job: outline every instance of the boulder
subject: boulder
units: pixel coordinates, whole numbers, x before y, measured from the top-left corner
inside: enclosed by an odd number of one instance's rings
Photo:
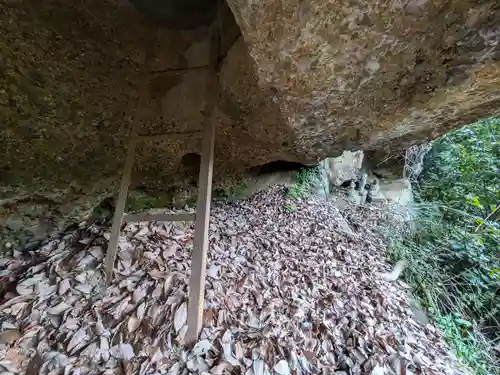
[[[376,197],[374,197],[374,201],[377,200],[386,200],[390,203],[396,205],[408,207],[413,203],[413,198],[411,182],[407,179],[398,179],[400,180],[386,181],[380,181],[380,189]]]
[[[355,180],[359,177],[359,173],[363,165],[364,155],[362,151],[350,152],[352,151],[344,151],[341,156],[324,159],[320,164],[322,168],[326,171],[328,178],[329,186],[340,186],[348,180]]]
[[[216,127],[215,186],[234,180],[253,167],[277,160],[312,164],[346,150],[402,149],[483,117],[500,112],[500,5],[495,1],[408,0],[403,2],[293,1],[189,1],[195,11],[192,20],[184,1],[133,0],[137,8],[125,0],[46,1],[24,0],[4,0],[0,16],[0,234],[4,242],[45,236],[87,216],[99,201],[116,193],[132,122],[139,122],[141,135],[199,129],[204,120],[207,74],[201,67],[208,63],[208,28],[221,25],[223,32],[220,42],[219,96],[215,115]],[[196,137],[145,142],[139,149],[133,173],[133,187],[160,190],[179,189],[193,181],[190,175],[187,179],[182,157],[200,152],[200,139]],[[209,25],[218,12],[221,21]]]

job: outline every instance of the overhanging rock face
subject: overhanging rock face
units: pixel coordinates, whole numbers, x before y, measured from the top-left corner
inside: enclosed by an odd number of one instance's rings
[[[215,167],[216,181],[223,181],[252,167],[276,160],[312,163],[347,149],[405,148],[412,143],[432,138],[461,125],[500,111],[500,11],[496,1],[438,1],[412,0],[404,2],[292,1],[257,1],[229,0],[223,5],[220,82],[222,94],[217,106],[217,129]],[[203,120],[206,75],[202,70],[192,70],[174,75],[161,73],[167,70],[200,66],[208,63],[207,16],[171,25],[157,18],[154,22],[141,16],[126,0],[45,1],[42,7],[36,0],[4,1],[0,18],[0,233],[3,238],[43,236],[87,215],[102,197],[115,193],[125,155],[126,141],[134,117],[141,122],[141,132],[150,134],[199,129]],[[146,143],[139,151],[133,175],[134,184],[165,190],[182,187],[186,180],[181,163],[183,155],[199,153],[199,137]],[[145,95],[150,99],[137,109],[138,97]],[[161,23],[179,30],[157,29]],[[150,67],[144,72],[145,55]],[[203,2],[189,0],[204,9]],[[145,91],[137,90],[146,80]],[[174,8],[164,7],[169,16]]]
[[[432,138],[461,125],[498,112],[500,108],[500,4],[496,1],[429,1],[425,0],[356,2],[316,0],[300,1],[268,1],[228,0],[257,66],[260,86],[270,88],[276,92],[283,116],[297,136],[296,148],[300,154],[312,157],[328,155],[336,150],[354,148],[375,149],[387,146],[403,148],[417,141]]]

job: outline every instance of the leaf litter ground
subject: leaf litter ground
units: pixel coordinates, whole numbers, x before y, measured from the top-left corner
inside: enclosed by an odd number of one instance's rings
[[[184,223],[129,223],[122,233],[113,284],[105,288],[102,265],[110,228],[93,224],[51,240],[30,256],[17,252],[1,261],[0,374],[207,374],[294,374],[374,374],[460,374],[456,362],[433,325],[417,323],[409,307],[407,290],[382,276],[390,269],[384,261],[385,244],[375,229],[380,211],[347,207],[340,212],[333,204],[314,198],[295,203],[292,211],[283,187],[276,187],[239,202],[215,202],[211,217],[203,330],[197,343],[190,347],[185,345],[188,287],[194,227]]]

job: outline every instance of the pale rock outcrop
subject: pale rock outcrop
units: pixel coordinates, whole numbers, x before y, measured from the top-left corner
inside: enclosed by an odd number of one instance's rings
[[[328,177],[329,184],[332,186],[339,186],[348,180],[356,180],[358,177],[363,164],[363,160],[364,156],[362,151],[350,152],[352,151],[344,151],[341,156],[329,158],[327,158],[320,163],[320,166],[325,169]]]

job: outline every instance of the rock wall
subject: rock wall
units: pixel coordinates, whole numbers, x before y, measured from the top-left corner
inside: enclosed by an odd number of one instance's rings
[[[414,143],[433,138],[451,129],[500,111],[500,6],[496,1],[438,0],[380,1],[364,2],[314,0],[266,1],[230,0],[223,7],[222,63],[219,78],[221,93],[216,112],[217,128],[215,171],[216,183],[231,180],[253,166],[279,159],[310,164],[346,150],[402,149]],[[126,141],[134,116],[138,116],[143,134],[198,129],[203,120],[206,74],[200,69],[177,75],[165,75],[158,72],[206,64],[208,44],[206,26],[174,32],[143,18],[126,0],[83,0],[71,1],[1,0],[0,19],[0,231],[1,239],[42,236],[86,216],[100,199],[115,193],[125,155]],[[134,184],[153,189],[181,189],[185,181],[180,168],[182,155],[199,152],[199,138],[145,143],[139,151],[133,175]],[[145,58],[150,64],[146,75],[142,65]],[[149,99],[137,108],[139,96]],[[145,91],[137,90],[146,80]]]
[[[126,153],[127,138],[133,121],[140,121],[140,134],[160,134],[170,131],[198,130],[204,119],[202,111],[206,97],[205,89],[206,73],[201,70],[190,70],[177,75],[162,74],[165,70],[201,66],[208,62],[207,28],[174,31],[159,27],[142,16],[126,1],[101,1],[91,0],[64,2],[57,0],[46,1],[42,6],[33,0],[7,1],[2,1],[0,17],[0,238],[5,242],[43,237],[87,216],[102,199],[116,192]],[[225,57],[220,72],[221,96],[217,112],[217,149],[214,175],[219,184],[235,178],[248,168],[274,160],[299,160],[292,148],[291,132],[279,115],[279,109],[257,85],[254,64],[227,5],[224,9],[224,36],[222,42]],[[139,148],[133,173],[133,186],[176,193],[188,183],[182,163],[182,156],[200,152],[200,138],[192,137],[144,143]]]

